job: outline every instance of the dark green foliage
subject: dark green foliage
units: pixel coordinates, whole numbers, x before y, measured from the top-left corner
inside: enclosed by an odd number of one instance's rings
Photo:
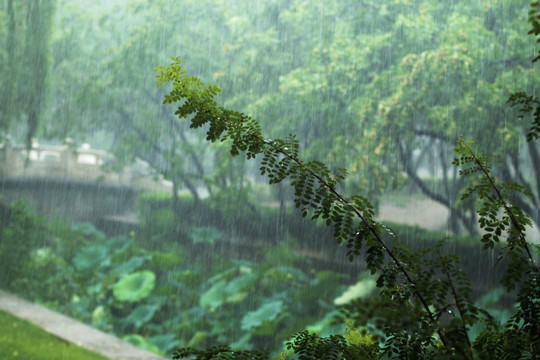
[[[430,306],[438,305],[426,298],[425,290],[419,281],[425,276],[423,266],[411,266],[417,263],[406,258],[413,255],[409,247],[398,247],[398,252],[391,249],[380,236],[383,228],[373,220],[374,210],[365,197],[355,196],[348,199],[336,191],[336,186],[345,176],[345,172],[341,171],[334,175],[325,165],[318,161],[302,162],[298,159],[298,147],[293,140],[264,140],[258,127],[245,127],[238,119],[242,119],[244,115],[218,107],[214,100],[200,102],[202,98],[206,99],[217,92],[216,88],[202,85],[199,79],[186,76],[181,67],[180,59],[176,59],[168,69],[158,68],[158,84],[173,82],[174,87],[170,94],[165,97],[165,103],[182,102],[176,113],[181,118],[185,118],[196,112],[191,119],[191,127],[198,127],[210,121],[210,127],[207,133],[207,140],[214,141],[219,137],[222,141],[228,138],[227,134],[236,134],[231,140],[231,154],[236,155],[238,149],[245,149],[252,156],[264,152],[262,173],[271,174],[271,182],[280,182],[287,176],[295,190],[295,206],[300,208],[303,216],[312,213],[312,218],[323,217],[328,225],[334,225],[334,236],[338,242],[346,242],[350,259],[360,254],[365,246],[367,268],[373,273],[381,272],[379,284],[389,290],[381,294],[390,298],[399,297],[404,304],[413,300],[414,307],[427,320],[423,330],[412,334],[425,349],[433,345],[432,332],[437,332],[443,344],[449,347],[436,314],[444,312],[436,307],[434,312]],[[438,265],[434,263],[428,263],[424,265],[434,273]],[[249,151],[244,142],[249,140],[253,145]],[[397,339],[391,331],[388,335],[391,342]],[[445,294],[452,295],[449,288],[445,288]],[[245,132],[243,136],[237,135],[238,131]],[[408,344],[413,339],[407,339]]]
[[[531,113],[533,118],[532,124],[526,136],[528,141],[531,141],[540,137],[540,102],[536,96],[520,91],[521,92],[512,93],[507,102],[513,107],[518,107],[518,119],[523,119]],[[528,33],[531,34],[536,38],[536,43],[540,42],[540,2],[536,1],[531,1],[528,20],[532,28]],[[533,59],[533,63],[540,60],[540,55]]]
[[[530,7],[528,19],[529,23],[532,27],[532,28],[529,32],[529,34],[533,34],[536,38],[536,42],[540,42],[540,2],[536,1],[533,1],[530,3]],[[537,56],[537,57],[533,59],[533,62],[540,60],[540,56]]]
[[[27,204],[21,203],[13,203],[5,207],[2,205],[3,218],[0,224],[0,286],[5,287],[11,287],[19,280],[29,275],[30,270],[26,264],[29,264],[32,251],[44,245],[48,239],[43,238],[44,222],[44,218],[29,213]]]
[[[529,276],[523,283],[518,293],[518,299],[519,307],[516,313],[508,322],[504,327],[500,327],[489,325],[486,328],[476,339],[473,345],[478,354],[480,359],[491,359],[495,358],[508,359],[535,359],[540,353],[540,288],[538,272],[533,272]]]
[[[508,103],[514,107],[518,107],[519,117],[520,119],[524,119],[527,116],[532,113],[533,120],[531,126],[526,135],[527,141],[530,141],[534,139],[538,139],[540,136],[540,102],[536,96],[530,95],[524,92],[519,92],[511,94],[509,98]],[[540,59],[538,56],[535,60]]]
[[[307,331],[303,331],[295,335],[293,340],[289,341],[286,346],[288,350],[293,350],[295,354],[298,354],[298,359],[303,360],[308,360],[318,358],[332,360],[342,360],[340,359],[352,360],[356,359],[350,351],[350,345],[342,335],[332,335],[326,338],[318,336]]]
[[[227,346],[217,346],[210,349],[202,351],[189,348],[180,349],[174,352],[173,359],[182,359],[186,358],[198,360],[216,359],[217,360],[264,360],[268,359],[268,352],[258,350],[254,351],[245,351],[233,350]]]
[[[507,268],[507,272],[501,281],[510,291],[523,281],[523,276],[531,271],[538,272],[534,260],[532,249],[533,245],[528,243],[525,237],[526,226],[532,226],[532,220],[517,206],[513,205],[510,201],[513,192],[518,192],[530,197],[530,193],[524,186],[517,184],[505,184],[499,185],[496,178],[492,175],[485,156],[477,157],[471,148],[472,142],[467,142],[461,137],[455,150],[458,157],[454,162],[454,164],[466,167],[464,175],[480,174],[480,179],[466,190],[462,196],[462,200],[474,194],[481,203],[477,212],[479,216],[478,223],[485,232],[481,239],[485,248],[493,248],[495,243],[499,242],[504,234],[505,244],[502,249],[504,254],[510,261]]]

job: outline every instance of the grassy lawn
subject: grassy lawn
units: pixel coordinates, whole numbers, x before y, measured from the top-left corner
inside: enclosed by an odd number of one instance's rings
[[[0,311],[0,359],[5,360],[11,359],[27,360],[107,360],[107,358],[76,346],[58,338],[48,333],[28,322],[17,318],[5,312]]]

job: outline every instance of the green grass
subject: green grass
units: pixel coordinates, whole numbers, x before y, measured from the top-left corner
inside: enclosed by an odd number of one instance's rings
[[[5,360],[13,360],[11,359],[23,360],[107,360],[107,358],[74,345],[58,338],[44,331],[38,327],[26,321],[19,319],[8,313],[0,311],[0,359]]]

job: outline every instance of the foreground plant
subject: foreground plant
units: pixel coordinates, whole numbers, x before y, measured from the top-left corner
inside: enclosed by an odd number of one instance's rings
[[[453,164],[461,168],[460,174],[471,178],[471,185],[462,195],[461,200],[477,202],[478,223],[484,234],[481,239],[486,251],[500,246],[500,258],[508,262],[501,283],[509,293],[517,290],[517,311],[503,327],[484,310],[474,304],[471,294],[471,285],[466,274],[461,271],[458,258],[444,253],[444,241],[436,247],[416,252],[398,240],[391,229],[375,221],[373,207],[365,197],[358,195],[346,196],[337,189],[348,173],[343,168],[334,173],[320,161],[303,162],[300,158],[299,143],[292,134],[284,139],[266,139],[257,121],[244,114],[219,106],[214,99],[221,89],[213,85],[205,85],[198,78],[185,74],[178,57],[169,67],[158,67],[158,85],[172,83],[173,89],[165,97],[164,104],[180,103],[175,113],[180,120],[189,119],[191,128],[208,127],[206,139],[212,142],[228,140],[232,157],[244,152],[248,159],[262,155],[260,172],[274,185],[288,179],[295,192],[295,203],[304,217],[321,218],[334,229],[334,237],[338,244],[345,244],[350,261],[361,255],[371,273],[378,274],[379,297],[366,300],[353,301],[342,309],[342,313],[359,324],[370,323],[380,334],[380,345],[370,355],[403,359],[464,358],[533,358],[540,353],[540,275],[536,263],[539,247],[527,241],[524,230],[533,223],[528,215],[510,201],[515,194],[532,195],[526,187],[518,184],[500,183],[491,172],[491,163],[486,155],[479,155],[473,148],[473,143],[460,138],[455,149],[457,157]],[[339,336],[326,338],[304,331],[293,336],[287,347],[301,359],[337,359],[370,358],[353,352],[355,344]],[[521,116],[535,109],[534,121],[526,140],[530,142],[539,137],[537,98],[520,94],[511,96],[509,103],[521,106]],[[197,359],[249,358],[249,352],[236,353],[225,346],[224,351],[180,349],[174,358],[183,358],[195,355]],[[540,34],[538,2],[533,2],[530,17],[534,35]],[[471,328],[475,325],[483,327],[477,339],[470,338]],[[252,353],[252,358],[260,358],[261,353]]]
[[[514,184],[499,184],[491,172],[486,156],[477,156],[470,142],[460,139],[456,148],[457,158],[454,163],[462,167],[462,175],[476,176],[475,183],[462,195],[462,201],[473,195],[482,203],[478,211],[479,225],[485,231],[482,240],[488,250],[506,236],[502,249],[509,262],[502,284],[510,291],[518,289],[518,312],[504,328],[499,329],[489,314],[476,306],[471,297],[471,284],[460,268],[458,259],[441,251],[443,245],[417,253],[397,239],[391,229],[375,221],[373,207],[365,197],[357,195],[347,197],[336,190],[347,174],[344,168],[333,174],[323,163],[317,161],[301,162],[298,141],[292,135],[284,139],[265,139],[257,121],[244,114],[218,106],[214,99],[220,90],[216,86],[203,84],[198,78],[187,75],[182,69],[180,59],[176,59],[168,68],[158,67],[158,84],[173,83],[173,89],[165,98],[165,103],[181,103],[175,114],[181,119],[190,119],[192,129],[207,126],[207,140],[212,142],[229,140],[231,156],[245,153],[248,159],[261,154],[261,174],[268,176],[270,185],[289,180],[295,191],[295,203],[303,215],[316,219],[321,218],[333,227],[335,241],[346,246],[350,260],[362,255],[370,272],[379,274],[377,284],[381,291],[371,314],[374,324],[383,334],[380,351],[386,356],[401,358],[426,358],[443,357],[472,359],[476,354],[488,355],[485,344],[504,338],[505,346],[514,345],[512,350],[526,356],[540,352],[539,323],[540,318],[538,269],[535,263],[534,246],[525,239],[525,228],[531,224],[529,217],[509,200],[514,192],[528,194],[524,187]],[[323,338],[301,331],[289,345],[295,353],[302,354],[314,344],[324,344]],[[367,321],[365,304],[354,302],[342,311],[357,321]],[[484,324],[485,329],[475,343],[469,337],[469,328],[478,323]],[[347,347],[334,338],[329,342],[339,344],[332,351],[336,358],[347,357]],[[206,354],[207,358],[215,358],[210,352],[195,352],[185,348],[176,354],[176,358]]]

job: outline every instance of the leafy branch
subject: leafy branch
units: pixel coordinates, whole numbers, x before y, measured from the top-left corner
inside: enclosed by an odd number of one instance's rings
[[[258,122],[245,114],[227,109],[217,105],[214,98],[221,90],[216,86],[203,84],[197,77],[189,76],[182,70],[180,58],[175,58],[169,67],[157,67],[158,86],[173,82],[173,89],[165,97],[164,104],[180,103],[175,113],[180,119],[190,119],[190,128],[206,128],[206,139],[211,142],[231,140],[230,154],[234,156],[244,152],[249,160],[262,153],[261,174],[267,175],[271,184],[278,183],[289,178],[295,190],[295,206],[300,208],[303,216],[310,215],[312,219],[323,218],[327,225],[334,225],[334,237],[338,243],[345,243],[348,250],[347,254],[350,260],[361,254],[365,246],[365,256],[368,269],[373,273],[381,272],[378,283],[379,287],[386,287],[384,294],[392,298],[397,295],[408,302],[411,295],[419,301],[432,330],[438,334],[438,338],[444,347],[452,348],[441,323],[441,308],[447,308],[445,300],[437,301],[438,308],[432,309],[434,302],[429,284],[422,277],[429,272],[431,277],[435,272],[434,268],[440,268],[441,264],[430,263],[414,256],[411,249],[401,244],[394,242],[391,247],[383,241],[382,230],[386,231],[394,241],[395,235],[391,230],[373,219],[374,215],[373,207],[365,197],[357,195],[347,198],[335,188],[348,175],[343,168],[333,173],[320,161],[302,162],[299,158],[299,142],[291,135],[285,139],[264,139]],[[462,304],[459,295],[451,285],[442,287],[439,299],[446,299],[447,294],[454,298],[456,306]],[[467,338],[466,352],[459,346],[460,351],[467,353],[466,358],[471,358],[470,345],[466,331],[461,331],[461,336]],[[471,311],[471,318],[468,324],[478,320],[475,312]],[[429,343],[431,335],[424,329],[425,340]],[[428,264],[432,269],[424,269],[416,264]],[[389,264],[385,259],[387,255],[391,259]],[[404,283],[400,285],[398,281],[400,276]],[[468,310],[475,310],[472,303]],[[459,311],[463,318],[465,311]],[[454,340],[461,343],[462,339]]]
[[[461,136],[455,149],[458,156],[453,163],[462,167],[459,174],[468,175],[479,173],[483,174],[477,184],[470,186],[462,196],[462,201],[474,193],[483,203],[477,212],[479,216],[478,224],[486,233],[481,237],[485,248],[493,248],[495,242],[499,242],[504,231],[508,234],[506,247],[510,253],[511,263],[508,268],[508,273],[502,281],[509,289],[513,289],[527,271],[525,264],[529,263],[531,272],[539,273],[529,244],[525,237],[526,226],[532,226],[532,220],[518,207],[513,205],[507,200],[511,192],[519,192],[527,196],[531,196],[530,191],[520,184],[506,183],[499,186],[496,179],[490,172],[491,167],[488,157],[484,155],[477,156],[472,149],[473,142],[464,140]],[[525,253],[527,258],[524,262],[520,253],[522,249]],[[502,209],[504,215],[498,217]]]
[[[533,116],[533,122],[526,136],[529,142],[540,138],[540,101],[536,96],[530,95],[522,91],[511,94],[507,102],[513,107],[519,106],[518,114],[518,118],[522,119],[532,112]],[[532,28],[528,33],[533,35],[536,39],[536,43],[540,42],[540,1],[531,1],[528,16],[528,21]],[[533,63],[540,60],[540,54],[532,60]]]

